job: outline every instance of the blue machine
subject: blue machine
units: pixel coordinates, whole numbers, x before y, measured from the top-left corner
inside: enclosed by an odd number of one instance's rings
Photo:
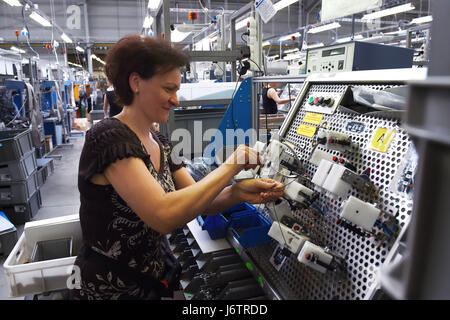
[[[227,141],[227,130],[229,136],[239,129],[245,132],[252,127],[252,117],[251,94],[252,87],[251,82],[251,78],[248,78],[243,81],[237,89],[228,108],[223,117],[214,136],[213,136],[209,145],[205,149],[203,156],[206,158],[210,159],[210,164],[217,164],[215,157],[218,151],[240,144],[250,144],[249,138],[247,135],[244,141],[239,141],[235,136],[233,141]]]
[[[21,80],[7,79],[5,81],[5,87],[10,90],[15,90],[19,93],[15,95],[14,95],[12,99],[13,99],[13,103],[14,103],[21,116],[25,116],[25,111],[23,107],[24,100],[23,97],[25,96],[26,92],[26,87],[25,82]]]
[[[47,90],[41,94],[41,106],[43,111],[51,111],[56,106],[57,98],[56,86],[56,82],[52,80],[46,80],[42,82],[40,87],[45,89],[49,88],[49,90]]]

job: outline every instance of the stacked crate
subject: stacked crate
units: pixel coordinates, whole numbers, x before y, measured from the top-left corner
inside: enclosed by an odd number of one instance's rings
[[[6,130],[0,131],[0,211],[3,211],[11,222],[16,225],[24,224],[32,219],[39,209],[42,203],[39,189],[37,173],[37,166],[35,154],[35,150],[32,143],[31,134],[31,128],[24,130]]]

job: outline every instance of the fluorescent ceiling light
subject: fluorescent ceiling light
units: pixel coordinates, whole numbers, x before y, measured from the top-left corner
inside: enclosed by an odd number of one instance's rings
[[[249,18],[245,18],[247,19],[244,19],[235,24],[235,30],[238,30],[243,28],[247,26],[247,22],[248,23],[250,19]]]
[[[428,16],[427,16],[416,18],[411,21],[411,23],[416,24],[427,23],[433,21],[433,17],[430,15]]]
[[[158,9],[162,1],[163,0],[149,0],[148,5],[148,9],[154,10]]]
[[[420,37],[416,38],[414,38],[410,41],[413,43],[422,42],[424,42],[425,38],[426,37]]]
[[[143,23],[143,28],[145,29],[150,28],[153,23],[153,17],[149,16],[146,16]]]
[[[105,62],[94,54],[93,55],[92,53],[91,58],[94,59],[104,65],[106,64]]]
[[[171,41],[174,42],[180,42],[184,40],[185,38],[191,34],[191,32],[182,32],[178,31],[178,29],[173,30],[175,31],[171,31]]]
[[[285,50],[284,53],[287,53],[285,54],[290,53],[291,53],[299,51],[299,49],[298,48],[294,48],[294,49]]]
[[[288,54],[290,55],[285,55],[287,56],[283,57],[283,60],[293,60],[302,58],[302,55],[298,54]]]
[[[407,3],[409,4],[406,4],[390,8],[383,10],[378,11],[368,14],[364,15],[361,20],[371,20],[383,17],[413,10],[415,8],[411,3]]]
[[[11,45],[10,50],[12,50],[19,53],[25,53],[25,51],[14,46],[12,46]]]
[[[70,65],[71,65],[82,68],[82,66],[81,65],[69,62],[67,63]]]
[[[22,6],[22,4],[17,0],[2,0],[11,6]]]
[[[300,1],[298,0],[281,0],[274,4],[273,6],[276,11],[278,11],[294,3]]]
[[[407,31],[405,30],[398,30],[396,31],[385,33],[385,35],[395,35],[399,36],[406,35]]]
[[[79,46],[76,46],[76,50],[80,52],[83,52],[84,54],[84,49]]]
[[[293,36],[297,38],[301,36],[302,35],[298,32],[285,36],[283,36],[279,38],[279,41],[283,41],[290,40],[292,36]]]
[[[263,48],[265,46],[269,46],[271,44],[270,41],[266,41],[262,43]]]
[[[341,38],[335,41],[338,43],[341,43],[351,41],[351,37],[344,37],[346,38]],[[358,35],[354,36],[353,40],[360,40],[364,38],[362,35]]]
[[[337,22],[333,22],[335,23],[332,23],[316,27],[312,28],[308,30],[308,33],[317,33],[333,29],[339,28],[342,26]]]
[[[50,27],[52,26],[50,22],[45,18],[39,14],[35,11],[34,11],[28,16],[40,24],[45,27]]]
[[[68,43],[72,43],[72,41],[64,32],[61,36],[61,38],[64,42]]]
[[[274,59],[280,56],[278,55],[274,55],[272,56],[267,56],[267,59]]]
[[[307,45],[306,44],[306,48],[305,47],[305,46],[302,48],[306,49],[309,49],[320,47],[324,46],[324,44],[322,43],[317,43],[315,44]]]

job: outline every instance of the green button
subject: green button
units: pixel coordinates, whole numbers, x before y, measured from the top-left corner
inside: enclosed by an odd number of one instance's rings
[[[251,263],[247,262],[246,265],[246,266],[249,270],[253,270],[253,267]]]
[[[263,280],[261,276],[260,277],[259,275],[258,280],[261,284],[263,284]]]
[[[311,96],[308,101],[308,103],[312,105],[314,100],[314,98],[315,97]]]
[[[236,252],[239,253],[239,248],[236,248]]]

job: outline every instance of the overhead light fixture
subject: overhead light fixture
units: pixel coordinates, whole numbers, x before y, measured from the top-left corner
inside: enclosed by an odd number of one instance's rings
[[[324,44],[320,42],[320,43],[313,44],[309,45],[303,46],[303,49],[310,49],[324,46]]]
[[[371,14],[365,14],[362,18],[362,20],[371,20],[376,19],[387,16],[396,14],[413,10],[415,8],[411,3],[407,3],[409,4],[406,4],[382,10],[370,13]]]
[[[75,46],[77,47],[75,49],[80,52],[84,53],[84,49],[79,46]]]
[[[245,27],[247,27],[247,25],[250,20],[251,19],[247,18],[245,19],[244,19],[235,24],[235,30],[237,30],[241,29]]]
[[[411,22],[411,23],[416,24],[426,23],[434,21],[433,20],[433,19],[432,15],[428,15],[430,16],[425,16],[413,19]]]
[[[177,29],[175,29],[175,30],[171,32],[171,41],[174,42],[180,42],[184,40],[185,38],[191,34],[191,32],[181,32]]]
[[[266,41],[262,43],[263,48],[265,46],[269,46],[271,44],[270,41]]]
[[[146,16],[143,23],[143,28],[146,29],[151,27],[153,23],[154,18],[150,16]]]
[[[286,55],[284,58],[283,56],[283,60],[293,60],[302,58],[302,55],[297,53],[296,54],[292,54]]]
[[[163,0],[149,0],[148,3],[148,9],[153,10],[157,10],[159,7],[162,1]]]
[[[313,34],[329,30],[334,29],[340,28],[341,26],[338,22],[334,22],[332,23],[316,27],[309,29],[307,33],[313,33]]]
[[[5,2],[9,5],[12,6],[16,6],[18,7],[23,5],[17,0],[2,0]]]
[[[64,32],[61,36],[61,38],[64,42],[68,43],[72,43],[73,41],[69,38],[71,37],[68,37]]]
[[[283,36],[279,38],[279,41],[282,41],[291,40],[292,37],[296,37],[297,38],[301,36],[302,35],[298,32],[285,36]]]
[[[270,59],[274,59],[280,56],[278,55],[274,55],[272,56],[267,56],[267,59],[272,60]]]
[[[14,52],[23,53],[21,54],[25,53],[25,51],[21,49],[14,46],[12,46],[11,45],[10,50],[16,51]]]
[[[341,38],[336,40],[337,43],[341,43],[350,41],[352,40],[351,37],[344,37],[346,38]],[[364,38],[362,35],[357,35],[353,37],[353,40],[360,40]]]
[[[81,65],[69,62],[67,63],[70,65],[71,65],[81,68],[83,67]]]
[[[48,20],[35,11],[34,11],[28,16],[31,18],[35,21],[42,25],[42,26],[47,27],[51,27],[52,25]]]
[[[93,55],[92,53],[91,58],[99,62],[104,65],[106,64],[104,61],[94,54]]]
[[[296,52],[300,50],[298,48],[294,48],[294,49],[285,50],[284,53],[287,53],[285,54]]]
[[[273,6],[276,11],[278,11],[290,5],[299,1],[300,0],[281,0],[274,4]]]

